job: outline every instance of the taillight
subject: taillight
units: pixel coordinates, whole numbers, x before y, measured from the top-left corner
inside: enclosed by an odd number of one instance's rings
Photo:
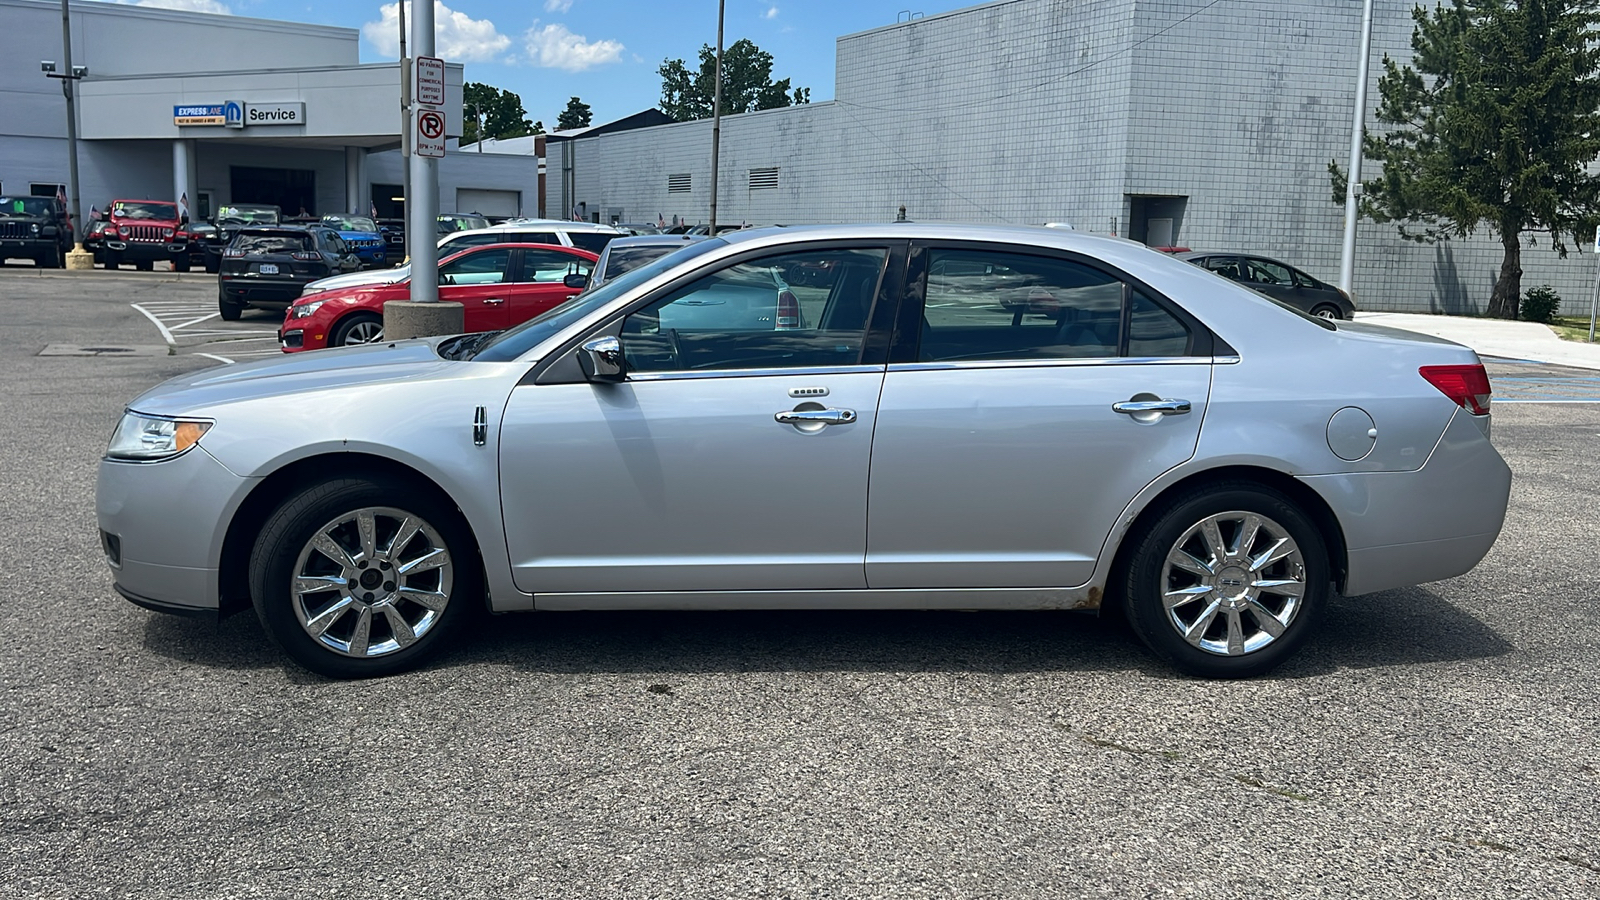
[[[1490,383],[1483,364],[1467,365],[1424,366],[1419,368],[1419,374],[1431,384],[1460,406],[1475,415],[1488,415],[1490,411],[1491,397]]]
[[[293,259],[301,261],[317,261],[321,259],[320,254],[310,251],[297,251],[290,254]]]
[[[776,316],[776,330],[796,329],[800,327],[800,312],[797,298],[788,290],[779,291]]]
[[[225,250],[223,255],[228,258],[243,258],[247,255],[243,249],[230,248]]]

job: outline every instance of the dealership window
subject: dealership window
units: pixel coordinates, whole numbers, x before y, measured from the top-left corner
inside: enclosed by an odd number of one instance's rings
[[[55,197],[59,195],[65,196],[65,185],[53,183],[30,183],[30,187],[29,192],[31,196],[38,197]]]

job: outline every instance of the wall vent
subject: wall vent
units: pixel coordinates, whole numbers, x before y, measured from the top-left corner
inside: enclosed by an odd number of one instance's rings
[[[667,177],[667,189],[668,193],[684,193],[691,192],[692,188],[692,176],[689,172],[679,174],[669,174]]]
[[[749,170],[749,190],[768,189],[774,189],[778,187],[779,173],[779,167],[768,167],[764,168],[753,168]]]

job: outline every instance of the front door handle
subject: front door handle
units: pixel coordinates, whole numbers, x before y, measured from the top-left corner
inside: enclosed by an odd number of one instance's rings
[[[850,409],[821,408],[823,409],[800,409],[780,411],[773,416],[777,422],[799,426],[841,425],[856,422],[857,413]]]
[[[1191,412],[1191,402],[1184,399],[1158,399],[1136,399],[1113,403],[1112,408],[1114,412],[1138,416],[1152,414],[1162,415],[1185,414]]]
[[[505,302],[503,298],[488,298],[484,300],[485,305],[499,305]]]

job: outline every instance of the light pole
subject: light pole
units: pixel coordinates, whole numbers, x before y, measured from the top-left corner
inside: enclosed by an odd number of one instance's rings
[[[84,227],[81,215],[79,184],[75,103],[75,82],[87,75],[87,67],[73,65],[71,50],[70,15],[68,0],[62,0],[63,44],[64,72],[57,72],[54,61],[41,61],[41,69],[48,77],[61,79],[66,103],[68,143],[69,215],[73,230],[73,246],[66,256],[67,269],[93,269],[93,255],[83,250],[82,243]]]
[[[1347,294],[1352,291],[1355,241],[1358,210],[1363,136],[1370,57],[1373,4],[1372,0],[1364,0],[1355,107],[1353,120],[1340,274],[1340,286]]]
[[[719,0],[717,39],[714,85],[710,201],[710,218],[709,235],[716,236],[720,136],[720,124],[722,84],[722,57],[723,49],[725,0]]]
[[[402,222],[409,222],[409,204],[412,193],[410,166],[411,146],[411,64],[407,52],[407,34],[405,12],[405,0],[397,0],[401,89],[400,118],[403,188]]]

